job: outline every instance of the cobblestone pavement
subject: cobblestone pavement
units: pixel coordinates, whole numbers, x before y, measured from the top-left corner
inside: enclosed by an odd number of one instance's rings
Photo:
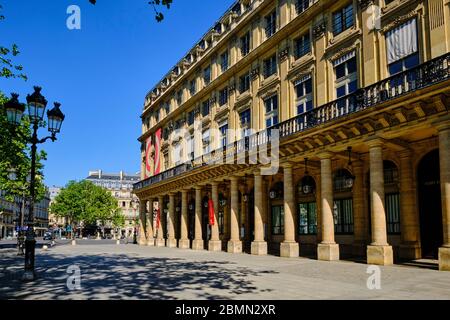
[[[73,246],[62,244],[50,248],[46,251],[37,248],[36,267],[38,278],[34,283],[24,283],[20,281],[23,265],[23,257],[17,257],[15,249],[0,247],[0,298],[5,299],[198,299],[259,299],[264,300],[289,299],[450,299],[450,272],[442,272],[414,267],[397,266],[381,267],[381,289],[368,290],[367,280],[371,275],[366,264],[345,261],[333,262],[324,262],[303,258],[288,259],[272,256],[257,257],[246,254],[233,255],[223,252],[218,253],[164,248],[142,247],[130,244],[115,245],[110,241],[80,241],[79,245]],[[67,284],[69,276],[76,275],[67,271],[70,266],[79,267],[81,272],[80,290],[69,290]]]

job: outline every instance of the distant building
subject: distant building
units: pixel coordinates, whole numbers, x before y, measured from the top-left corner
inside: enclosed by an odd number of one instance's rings
[[[55,228],[61,227],[61,228],[66,226],[66,219],[62,217],[57,217],[54,212],[53,214],[50,209],[49,212],[49,226]],[[60,187],[54,186],[49,188],[50,206],[61,191],[63,189]]]
[[[105,173],[101,170],[89,172],[89,176],[85,179],[111,192],[112,196],[117,199],[119,208],[122,210],[122,213],[125,217],[125,226],[121,229],[121,234],[125,236],[132,236],[134,232],[135,227],[137,227],[136,221],[137,221],[139,213],[138,200],[136,196],[132,194],[133,184],[140,180],[140,174],[127,174],[122,171],[118,173]],[[133,199],[136,203],[132,203]]]
[[[16,236],[16,226],[19,226],[21,219],[21,212],[23,204],[23,197],[15,197],[14,201],[7,201],[5,198],[6,192],[0,190],[0,239]],[[47,191],[44,198],[34,206],[34,218],[36,237],[42,237],[49,226],[49,219],[48,215],[50,199],[50,195]],[[27,217],[29,213],[29,204],[24,207],[24,217],[23,221],[27,222]]]

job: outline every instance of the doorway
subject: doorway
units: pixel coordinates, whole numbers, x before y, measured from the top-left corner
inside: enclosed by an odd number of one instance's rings
[[[421,246],[422,250],[422,258],[438,259],[438,252],[439,248],[443,243],[443,229],[442,212],[441,197],[440,178],[439,155],[439,150],[435,149],[423,157],[418,166],[418,191],[419,199],[420,221]]]

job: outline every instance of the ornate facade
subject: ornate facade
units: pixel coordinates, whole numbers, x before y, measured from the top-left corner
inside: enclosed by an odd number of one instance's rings
[[[133,187],[140,200],[140,244],[226,251],[232,253],[247,252],[257,255],[272,253],[287,257],[309,256],[328,261],[362,256],[371,264],[388,265],[401,260],[428,258],[439,260],[440,270],[450,270],[450,32],[450,4],[444,0],[413,1],[407,0],[340,1],[314,0],[242,0],[235,3],[206,35],[146,96],[142,120],[142,180]],[[276,159],[277,170],[270,174],[263,172],[269,158]],[[215,223],[210,225],[207,209],[211,198],[214,207]],[[255,161],[254,155],[268,147],[270,154]],[[160,207],[161,223],[155,223],[154,209]]]

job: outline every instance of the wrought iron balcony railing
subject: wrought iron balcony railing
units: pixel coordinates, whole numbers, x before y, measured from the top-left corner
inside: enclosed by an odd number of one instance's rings
[[[294,134],[300,133],[318,126],[364,110],[400,97],[410,93],[450,79],[450,53],[441,56],[410,69],[396,74],[374,84],[358,90],[350,94],[280,123],[230,144],[225,148],[220,148],[193,160],[189,163],[178,166],[135,184],[133,190],[138,190],[192,170],[198,167],[209,163],[212,158],[230,157],[253,150],[258,146],[270,143],[272,130],[278,129],[280,140]]]

